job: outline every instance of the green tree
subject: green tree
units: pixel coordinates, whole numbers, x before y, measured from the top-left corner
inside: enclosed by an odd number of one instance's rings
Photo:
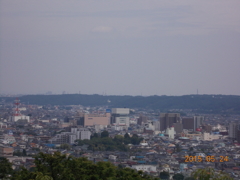
[[[130,137],[128,133],[127,133],[124,135],[124,139],[130,139]]]
[[[38,173],[37,171],[35,180],[53,180],[53,178],[47,175],[43,175],[43,173],[39,172]]]
[[[170,176],[168,172],[163,171],[163,172],[160,173],[160,179],[169,179]]]
[[[99,137],[97,133],[95,133],[89,138],[93,139],[94,138],[98,138]]]
[[[12,165],[5,157],[0,157],[0,179],[6,179],[10,176],[11,176],[13,172]]]
[[[101,134],[101,138],[109,137],[109,135],[108,131],[104,130]]]
[[[70,149],[70,145],[68,144],[61,144],[60,147],[61,149],[65,149],[69,150]]]
[[[189,177],[185,178],[185,180],[194,180],[196,179],[192,177]]]
[[[119,168],[108,162],[98,162],[95,164],[91,161],[90,161],[85,158],[80,158],[68,157],[59,153],[60,152],[55,152],[53,155],[49,154],[39,153],[35,158],[35,163],[36,167],[32,173],[25,168],[23,168],[19,171],[14,174],[12,180],[82,180],[80,179],[87,180],[153,180],[152,177],[145,174],[141,171],[138,172],[132,169],[126,168]]]
[[[178,173],[174,175],[173,178],[175,180],[184,180],[184,176],[182,174]]]
[[[227,174],[221,171],[220,172],[216,172],[214,169],[210,168],[206,168],[204,169],[199,169],[193,172],[191,176],[195,178],[195,179],[204,180],[211,180],[209,179],[214,180],[233,180],[233,178],[232,178]]]
[[[134,133],[130,139],[131,139],[131,144],[138,145],[143,139],[144,138],[139,138],[138,135],[135,134]]]

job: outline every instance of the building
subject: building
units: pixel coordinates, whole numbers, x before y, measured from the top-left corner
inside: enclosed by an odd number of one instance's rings
[[[176,133],[174,129],[174,127],[171,127],[166,129],[166,134],[170,137],[168,138],[174,139]]]
[[[202,125],[202,130],[206,132],[210,132],[208,133],[212,132],[212,126],[210,125]]]
[[[183,117],[182,119],[183,129],[194,130],[194,118],[192,117]]]
[[[206,133],[203,133],[203,138],[201,138],[205,141],[210,141],[219,139],[223,136],[221,135],[216,135],[208,133],[204,132]]]
[[[183,124],[181,123],[173,123],[173,126],[175,130],[176,134],[178,134],[182,132],[183,130]]]
[[[240,126],[236,123],[230,123],[229,126],[229,137],[233,139],[236,139],[237,137],[238,126]]]
[[[196,129],[200,127],[201,126],[202,126],[204,118],[203,116],[196,116],[192,117],[186,117],[182,118],[183,129],[186,129],[196,131]]]
[[[104,113],[106,114],[82,114],[79,116],[77,121],[77,125],[80,125],[84,127],[89,126],[101,125],[106,126],[110,124],[111,114],[108,112]]]
[[[57,135],[50,139],[49,140],[50,143],[53,144],[72,144],[76,141],[75,140],[81,139],[79,140],[90,139],[91,133],[88,129],[82,128],[71,128],[71,132],[61,132],[61,134],[57,134]]]
[[[204,116],[194,116],[194,131],[202,125],[204,120]]]
[[[237,130],[236,137],[237,142],[240,143],[240,126]]]
[[[112,108],[111,120],[111,124],[116,125],[125,126],[129,127],[129,112],[130,112],[129,108]]]
[[[15,137],[9,134],[2,134],[4,135],[0,135],[0,140],[7,142],[9,144],[15,143],[16,141]]]
[[[142,123],[146,123],[147,121],[147,117],[142,115],[139,115],[141,116],[137,119],[137,123],[138,125],[142,125]]]
[[[150,172],[148,173],[153,172],[157,172],[157,166],[155,165],[142,164],[138,164],[136,165],[132,165],[131,167],[132,169],[136,169],[137,171]]]
[[[16,105],[16,106],[14,110],[13,115],[9,117],[9,121],[12,122],[16,122],[20,120],[25,120],[26,122],[30,122],[30,117],[28,116],[22,115],[20,112],[20,107],[19,109],[20,102],[18,98],[17,97],[14,104]]]
[[[9,122],[16,122],[20,120],[25,120],[26,122],[30,122],[30,117],[29,116],[21,115],[16,116],[14,115],[9,117]]]
[[[13,152],[14,152],[13,148],[11,147],[0,144],[0,157],[9,157],[13,156]]]
[[[164,131],[168,128],[173,126],[173,123],[180,123],[180,114],[178,113],[161,113],[160,116],[159,120],[160,122],[160,131]]]

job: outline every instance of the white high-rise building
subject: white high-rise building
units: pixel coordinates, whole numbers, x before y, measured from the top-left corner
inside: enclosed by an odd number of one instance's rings
[[[176,133],[174,129],[174,127],[171,127],[166,129],[166,134],[170,137],[168,138],[174,139],[174,136]]]
[[[122,126],[126,126],[129,127],[129,112],[130,112],[129,108],[112,108],[111,120],[111,124],[116,125]]]

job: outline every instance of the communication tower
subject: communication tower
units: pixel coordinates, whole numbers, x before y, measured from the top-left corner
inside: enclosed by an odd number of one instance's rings
[[[13,117],[14,116],[21,116],[21,114],[19,110],[20,101],[17,97],[15,100],[15,104],[14,102],[15,106],[15,109]]]

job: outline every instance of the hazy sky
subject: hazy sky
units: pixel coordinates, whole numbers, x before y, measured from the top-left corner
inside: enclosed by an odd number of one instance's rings
[[[43,0],[39,1],[27,0],[0,0],[0,93],[16,93],[33,94],[51,92],[60,94],[64,91],[68,93],[97,94],[118,95],[175,95],[196,94],[198,89],[199,94],[227,94],[240,95],[240,0],[119,0]]]

